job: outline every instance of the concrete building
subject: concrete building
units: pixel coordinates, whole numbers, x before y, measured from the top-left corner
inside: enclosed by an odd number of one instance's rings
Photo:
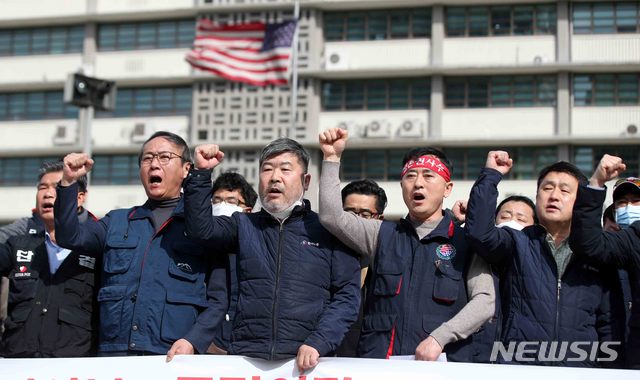
[[[227,154],[221,170],[236,170],[257,185],[259,149],[273,139],[284,135],[300,141],[313,152],[312,185],[317,185],[320,155],[317,142],[318,131],[339,126],[349,129],[351,137],[342,168],[343,181],[365,177],[377,180],[388,190],[390,216],[401,216],[405,211],[398,185],[401,156],[408,147],[427,145],[441,147],[454,161],[454,193],[445,205],[466,197],[489,149],[508,149],[517,163],[511,176],[501,184],[501,196],[518,193],[534,197],[537,172],[544,166],[561,159],[574,162],[589,174],[604,152],[621,155],[627,163],[629,176],[640,174],[640,1],[539,1],[319,0],[302,0],[299,27],[299,84],[296,115],[291,115],[290,87],[254,87],[223,80],[191,69],[183,59],[193,40],[196,18],[207,17],[223,23],[285,20],[293,16],[293,0],[5,0],[0,15],[0,142],[0,200],[0,223],[27,215],[34,204],[36,170],[42,160],[82,149],[83,132],[77,108],[63,104],[62,93],[66,76],[82,67],[88,74],[118,82],[117,108],[112,112],[96,112],[91,128],[95,163],[88,205],[98,216],[113,208],[143,203],[145,196],[138,179],[137,153],[141,143],[156,130],[169,130],[184,136],[191,145],[217,142]],[[314,204],[317,199],[315,186],[309,194]]]

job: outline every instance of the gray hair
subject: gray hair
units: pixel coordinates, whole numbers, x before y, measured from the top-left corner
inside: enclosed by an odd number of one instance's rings
[[[63,172],[64,166],[64,161],[44,161],[39,169],[38,180],[39,182],[43,177],[45,175],[50,173]],[[79,188],[79,192],[87,192],[87,176],[83,175],[77,179],[77,181]]]
[[[290,138],[280,138],[273,141],[263,148],[260,155],[259,164],[261,168],[264,161],[276,155],[284,153],[291,153],[295,154],[302,165],[303,165],[304,173],[307,174],[310,159],[309,155],[300,143]]]

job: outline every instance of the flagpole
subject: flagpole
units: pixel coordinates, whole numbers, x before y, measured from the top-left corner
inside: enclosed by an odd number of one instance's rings
[[[298,26],[299,22],[300,12],[299,0],[295,0],[294,11],[294,18],[296,21],[296,27],[293,38],[292,45],[292,69],[291,92],[290,104],[291,108],[291,121],[292,133],[295,129],[296,119],[297,106],[298,90]]]

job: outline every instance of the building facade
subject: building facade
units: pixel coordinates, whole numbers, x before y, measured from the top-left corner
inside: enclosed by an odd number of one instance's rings
[[[110,209],[142,203],[146,199],[139,182],[137,156],[141,143],[156,130],[168,130],[184,136],[191,146],[214,141],[227,153],[219,170],[236,170],[257,185],[259,151],[266,143],[280,136],[293,137],[312,151],[312,188],[308,196],[316,203],[320,155],[317,142],[318,131],[334,127],[348,128],[351,137],[342,165],[343,181],[367,177],[379,181],[389,193],[389,216],[401,216],[405,209],[398,186],[401,156],[409,147],[430,145],[442,148],[453,161],[454,192],[446,204],[465,198],[490,149],[507,149],[514,158],[515,168],[500,188],[502,196],[520,193],[534,198],[537,173],[544,165],[560,160],[572,161],[589,174],[604,152],[622,155],[628,166],[628,176],[640,173],[640,1],[454,1],[302,0],[298,33],[298,94],[293,114],[289,87],[255,87],[223,80],[191,69],[184,59],[194,38],[196,19],[205,17],[225,24],[258,20],[273,22],[293,18],[293,0],[7,0],[0,15],[0,151],[0,197],[6,200],[0,210],[0,223],[27,215],[33,206],[37,169],[42,161],[82,149],[81,111],[63,102],[63,88],[67,75],[82,68],[86,74],[118,82],[117,103],[114,112],[96,112],[90,127],[95,163],[89,197],[89,208],[100,216]]]

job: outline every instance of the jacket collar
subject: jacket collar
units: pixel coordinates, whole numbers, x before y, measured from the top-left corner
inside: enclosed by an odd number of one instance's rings
[[[455,224],[449,213],[443,211],[443,217],[438,224],[431,233],[423,238],[424,239],[442,238],[447,239],[452,239],[455,229]],[[408,214],[405,218],[400,219],[400,223],[401,223],[407,228],[411,229],[416,234],[416,230],[409,218]]]
[[[291,215],[287,218],[285,220],[297,219],[303,217],[311,211],[311,205],[309,199],[303,199],[303,204],[295,207],[292,211]],[[266,217],[270,219],[278,220],[263,208],[258,212],[262,217]]]

